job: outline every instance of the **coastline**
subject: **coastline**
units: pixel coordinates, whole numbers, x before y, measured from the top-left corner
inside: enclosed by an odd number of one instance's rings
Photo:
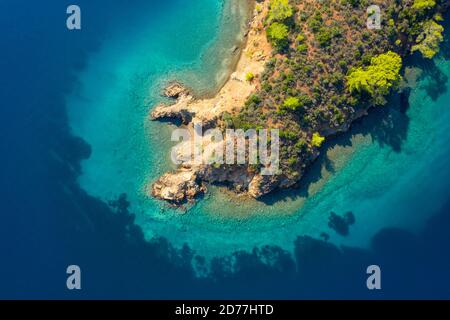
[[[128,195],[137,223],[142,229],[147,239],[158,236],[165,237],[178,248],[182,248],[185,242],[199,254],[224,255],[231,247],[251,252],[252,246],[277,245],[283,248],[290,248],[297,235],[307,234],[318,238],[320,233],[308,232],[307,224],[312,225],[317,229],[327,231],[326,214],[332,210],[341,213],[351,210],[357,214],[358,225],[351,232],[357,234],[360,227],[366,231],[368,238],[382,221],[387,221],[384,225],[389,226],[389,215],[394,216],[404,214],[393,209],[395,205],[381,201],[382,193],[391,193],[389,189],[399,178],[400,173],[409,172],[417,156],[415,145],[408,140],[402,144],[402,153],[394,151],[386,144],[381,147],[376,140],[363,147],[367,149],[369,145],[376,151],[371,153],[371,160],[366,160],[361,156],[355,161],[349,161],[351,166],[358,165],[358,168],[343,170],[338,168],[325,188],[321,187],[317,197],[303,189],[278,190],[268,195],[270,200],[279,195],[276,201],[255,200],[242,193],[235,193],[231,190],[224,196],[223,191],[229,188],[223,187],[219,191],[215,185],[190,211],[188,215],[178,216],[180,211],[170,207],[164,202],[148,197],[143,193],[149,182],[158,179],[157,172],[164,173],[158,161],[140,161],[140,168],[150,169],[155,175],[139,176],[138,193],[140,198],[136,199],[136,191],[118,179],[109,184],[111,189],[117,185]],[[417,209],[420,197],[415,194],[410,197],[403,196],[410,205],[408,214],[415,217],[426,214]],[[171,126],[161,123],[150,123],[155,133],[160,128],[165,128],[164,135],[170,137]],[[409,178],[410,184],[417,184],[426,189],[432,187],[418,178]],[[148,114],[148,104],[143,106],[144,112],[137,117],[136,122],[139,126]],[[315,180],[314,168],[318,163],[317,160],[304,176]],[[418,99],[425,102],[426,112],[430,113],[431,107],[436,107],[432,100]],[[415,189],[405,185],[401,194],[392,192],[393,196],[400,196]],[[296,218],[288,219],[278,216],[282,212],[289,211]],[[378,162],[387,168],[381,173],[377,172],[374,163]],[[411,120],[415,124],[417,106],[413,105]],[[300,210],[300,197],[307,197],[306,206]],[[448,135],[442,134],[438,137],[422,135],[423,138],[433,138],[437,141]],[[354,146],[350,139],[342,139],[340,144]],[[380,217],[377,212],[368,211],[372,207],[384,212],[384,216]],[[162,162],[169,160],[168,152],[164,152],[163,159],[156,159]],[[372,115],[368,119],[377,118],[378,110],[372,110]],[[433,203],[428,195],[423,201],[428,205]],[[438,154],[439,148],[422,151]],[[243,211],[250,218],[241,223]],[[146,86],[141,97],[146,98],[149,91]],[[403,167],[394,167],[394,161],[405,164]],[[346,238],[344,240],[359,244],[354,238]],[[389,182],[382,184],[375,175],[379,173],[379,180],[385,181],[389,177]],[[135,109],[127,109],[127,114],[135,114]],[[330,166],[328,161],[324,161],[326,166],[335,169],[334,165]],[[427,139],[421,139],[422,143],[430,145]],[[209,239],[217,239],[215,244],[210,244]],[[247,230],[249,235],[245,237],[240,235]],[[153,90],[153,94],[159,94],[159,88]],[[106,185],[102,180],[98,179],[96,183]],[[161,141],[149,144],[152,148]],[[101,199],[114,199],[112,195]],[[371,190],[366,198],[365,190]],[[411,219],[405,215],[404,222]],[[420,132],[429,132],[420,127]],[[128,170],[127,176],[134,178]],[[143,137],[144,143],[150,137]],[[372,165],[368,170],[364,165]],[[319,215],[326,217],[320,221]],[[136,153],[141,151],[134,147]],[[130,155],[133,149],[127,150]],[[443,129],[447,126],[437,126]],[[415,126],[412,131],[418,131]],[[302,181],[301,186],[307,184]],[[428,122],[422,119],[423,124]],[[372,229],[366,230],[369,225]],[[400,127],[396,121],[396,127]]]
[[[224,8],[228,14],[233,14],[241,16],[244,21],[242,25],[239,34],[235,36],[235,40],[232,45],[231,54],[226,56],[222,61],[225,66],[220,74],[223,75],[223,79],[219,74],[218,77],[222,78],[214,88],[205,92],[197,92],[197,90],[193,90],[186,83],[182,83],[192,94],[196,100],[205,100],[212,99],[217,96],[222,89],[229,81],[232,74],[237,70],[238,64],[240,62],[242,54],[247,45],[248,37],[249,25],[252,19],[257,0],[246,0],[244,1],[230,1],[230,8]],[[220,45],[223,41],[227,41],[227,39],[223,39],[223,35],[219,32],[219,38],[213,40]],[[201,55],[204,57],[210,54],[217,54],[216,50],[208,50]],[[223,28],[227,29],[229,22],[222,22]],[[227,20],[226,14],[221,18]]]
[[[258,9],[255,5],[256,1],[251,0],[248,26],[237,58],[225,83],[221,86],[213,97],[195,97],[184,84],[174,81],[168,85],[163,95],[174,100],[174,104],[168,105],[163,103],[154,107],[150,114],[151,120],[168,120],[174,122],[181,121],[182,125],[190,131],[193,132],[193,123],[198,122],[202,123],[204,128],[210,128],[218,124],[223,113],[237,113],[244,105],[249,96],[260,87],[259,77],[264,72],[266,64],[272,55],[272,48],[267,39],[264,27],[264,21],[269,9],[269,1],[258,2]],[[160,177],[157,181],[148,187],[148,194],[155,197],[178,205],[193,200],[197,194],[206,192],[206,185],[203,181],[212,182],[233,182],[236,190],[248,189],[254,178],[256,183],[255,197],[257,197],[257,189],[263,184],[260,176],[249,175],[244,167],[241,171],[231,167],[226,169],[212,168],[206,165],[197,165],[192,162],[184,162],[182,167],[173,172],[169,172]],[[213,153],[214,146],[203,145],[204,148],[209,148],[210,152],[204,154],[205,159]],[[184,152],[190,152],[189,147],[185,146],[184,150],[178,156],[182,158]],[[251,74],[255,77],[250,82],[246,79],[247,74]],[[239,50],[238,46],[235,50]]]
[[[265,65],[271,55],[271,47],[267,40],[263,26],[263,21],[267,13],[269,0],[261,3],[262,10],[258,12],[255,8],[255,0],[250,0],[249,8],[250,12],[249,17],[248,28],[244,35],[244,39],[240,45],[235,47],[235,52],[239,51],[236,57],[235,62],[231,64],[230,70],[225,83],[218,88],[216,93],[211,96],[194,96],[190,91],[188,85],[182,84],[176,81],[170,82],[168,88],[173,84],[184,86],[185,90],[176,94],[165,94],[166,97],[177,99],[174,104],[168,105],[163,103],[158,105],[152,110],[150,115],[152,120],[165,119],[182,118],[187,115],[191,115],[191,121],[185,121],[186,125],[194,120],[209,122],[215,119],[224,112],[236,112],[241,108],[250,94],[257,89],[259,84],[258,77],[264,70]],[[248,72],[254,73],[255,77],[254,81],[246,81],[245,77]]]
[[[305,55],[311,60],[306,60],[301,56],[302,50],[309,47],[289,48],[298,51],[301,63],[287,60],[280,62],[272,80],[277,89],[282,81],[287,88],[286,72],[292,72],[291,67],[300,70],[297,87],[282,93],[275,90],[278,100],[269,95],[273,87],[268,83],[261,84],[259,79],[268,61],[273,55],[271,46],[268,42],[264,24],[270,1],[266,0],[258,3],[259,10],[255,8],[249,27],[246,41],[235,68],[228,80],[213,98],[197,99],[177,83],[165,95],[176,100],[172,105],[160,104],[151,113],[152,120],[163,119],[180,121],[193,134],[193,123],[202,123],[203,129],[222,128],[226,119],[222,116],[239,114],[247,103],[251,94],[260,91],[261,87],[266,91],[263,104],[258,96],[258,102],[248,101],[252,107],[244,124],[252,124],[256,127],[268,118],[259,116],[259,112],[270,112],[269,126],[278,129],[284,129],[284,140],[298,140],[297,145],[287,141],[286,146],[290,147],[285,156],[287,171],[277,176],[263,176],[251,167],[207,164],[217,148],[224,150],[223,141],[213,142],[212,135],[200,144],[203,152],[201,164],[196,164],[191,158],[193,147],[190,141],[183,143],[176,156],[182,165],[176,171],[164,174],[148,190],[152,196],[169,202],[178,206],[194,200],[197,195],[206,192],[206,183],[221,183],[233,188],[240,193],[245,193],[254,198],[258,198],[278,188],[288,188],[297,184],[310,164],[316,160],[320,153],[320,146],[325,139],[348,130],[354,121],[366,115],[369,109],[376,105],[385,105],[388,91],[372,101],[359,91],[360,102],[352,90],[344,87],[338,95],[339,83],[344,85],[348,68],[359,66],[360,71],[365,69],[352,60],[334,61],[327,75],[324,58],[337,59],[332,52],[326,49],[331,43],[332,35],[328,42],[315,41],[318,57]],[[405,48],[410,48],[415,38],[403,39],[403,34],[398,34],[403,40],[399,39],[393,44],[385,39],[384,51],[374,50],[369,52],[376,56],[388,56],[399,60],[398,73],[402,67],[402,58],[406,56]],[[302,120],[309,124],[301,129],[293,111],[290,118],[281,117],[288,112],[280,108],[280,103],[285,103],[291,99],[298,104],[290,112],[302,107],[307,114]],[[340,54],[346,56],[348,50],[361,50],[354,45],[348,49],[341,41]],[[292,42],[305,41],[305,36],[299,34]],[[370,38],[372,34],[359,32],[357,36]],[[329,90],[330,81],[336,84],[337,91]],[[337,100],[342,108],[327,104]],[[344,28],[336,31],[339,36],[343,36]],[[310,73],[311,63],[315,67],[312,78]],[[401,96],[403,102],[407,101],[407,92]],[[313,85],[317,91],[315,96],[310,92]],[[373,32],[372,35],[375,40],[382,36]],[[369,63],[378,63],[372,55]],[[348,24],[346,32],[352,32]],[[314,102],[314,108],[308,108]],[[328,32],[323,28],[321,32]],[[301,102],[298,97],[304,98]],[[389,83],[389,87],[395,83]]]

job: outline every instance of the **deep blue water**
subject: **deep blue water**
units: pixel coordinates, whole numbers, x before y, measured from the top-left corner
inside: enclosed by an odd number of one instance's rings
[[[101,52],[102,46],[117,34],[133,29],[144,16],[157,20],[165,12],[179,8],[181,1],[136,1],[124,4],[118,1],[77,1],[83,12],[83,32],[68,32],[65,27],[65,9],[69,3],[57,0],[34,3],[7,0],[0,4],[1,53],[0,58],[1,136],[1,192],[3,201],[1,230],[0,298],[392,298],[450,298],[450,205],[445,160],[448,153],[443,143],[441,157],[426,157],[430,162],[423,166],[421,183],[429,183],[419,190],[431,190],[437,207],[423,206],[424,218],[416,232],[388,223],[363,246],[353,242],[341,247],[309,235],[300,234],[293,242],[293,251],[273,244],[213,259],[210,273],[205,277],[198,277],[191,265],[201,269],[202,260],[186,245],[180,250],[164,238],[148,240],[142,223],[135,223],[133,212],[124,199],[110,205],[90,195],[78,185],[82,169],[81,160],[91,157],[92,147],[82,139],[73,135],[67,113],[66,98],[80,87],[80,74],[88,68],[90,59]],[[374,112],[365,120],[355,126],[353,134],[376,130],[380,142],[388,143],[397,154],[408,134],[418,129],[407,125],[415,114],[413,107],[408,113],[397,112],[397,130],[383,130],[379,124],[385,122],[386,111]],[[427,64],[421,66],[432,80],[424,78],[431,104],[446,106],[448,65]],[[382,267],[382,291],[372,292],[365,288],[365,266],[376,263]],[[65,270],[68,264],[78,264],[82,269],[82,291],[75,292],[65,289]],[[404,217],[410,212],[416,214],[419,201],[395,206],[388,214]],[[448,60],[450,49],[445,44],[440,60]],[[341,145],[349,144],[350,134],[337,140]],[[407,144],[401,151],[408,153],[414,145]],[[419,93],[413,94],[411,103],[422,98]],[[377,195],[374,190],[367,189],[369,196]],[[391,106],[395,110],[399,108],[394,99]]]

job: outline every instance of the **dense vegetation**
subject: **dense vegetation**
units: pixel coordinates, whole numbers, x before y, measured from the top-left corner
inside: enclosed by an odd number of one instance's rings
[[[271,0],[270,7],[265,26],[268,38],[273,46],[274,54],[262,76],[250,78],[258,84],[257,92],[249,98],[242,111],[235,115],[224,114],[224,126],[238,128],[279,128],[281,133],[281,163],[283,174],[289,179],[298,177],[310,161],[314,159],[325,137],[345,129],[361,112],[374,105],[383,105],[386,101],[384,97],[399,85],[402,56],[410,52],[419,51],[426,58],[431,58],[438,52],[444,28],[438,22],[442,20],[440,13],[442,1],[436,0],[330,0]],[[366,24],[368,16],[366,10],[372,4],[379,5],[382,13],[382,24],[380,29],[367,29]]]

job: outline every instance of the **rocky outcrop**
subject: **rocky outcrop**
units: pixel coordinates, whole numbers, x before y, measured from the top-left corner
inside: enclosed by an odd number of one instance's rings
[[[247,193],[252,197],[257,199],[273,191],[278,188],[288,188],[294,185],[297,181],[289,179],[282,175],[274,175],[264,176],[259,174],[254,176],[248,187]]]
[[[284,174],[274,175],[262,175],[259,169],[251,168],[247,165],[231,165],[197,164],[192,161],[184,161],[180,168],[172,172],[165,174],[156,181],[152,186],[151,191],[151,195],[157,198],[168,201],[175,204],[180,204],[194,200],[196,196],[205,192],[206,188],[205,183],[211,184],[218,183],[226,186],[239,193],[244,193],[253,198],[259,198],[269,193],[278,188],[288,188],[293,186],[298,180],[288,178]],[[176,152],[177,159],[181,159],[186,157],[185,152],[189,151],[191,147],[191,143],[187,142]],[[212,155],[208,150],[212,150],[218,145],[213,142],[209,144],[203,144],[204,153],[203,156],[206,159]]]
[[[249,29],[245,34],[246,44],[241,53],[234,72],[230,76],[228,80],[213,98],[195,99],[185,87],[178,82],[172,82],[163,91],[164,96],[175,100],[173,104],[159,104],[151,111],[150,118],[154,120],[162,119],[173,120],[180,120],[185,127],[193,131],[193,122],[201,122],[203,130],[216,127],[224,112],[232,113],[244,105],[250,94],[256,90],[258,83],[258,77],[264,72],[264,67],[271,55],[272,49],[268,42],[263,28],[266,15],[268,11],[268,1],[261,2],[262,10],[255,10],[249,25]],[[191,202],[199,195],[206,191],[205,183],[218,183],[225,184],[240,193],[246,193],[252,197],[258,198],[270,192],[282,183],[282,179],[278,177],[269,178],[261,175],[245,165],[220,165],[200,164],[196,164],[190,161],[183,161],[182,165],[177,170],[165,174],[150,186],[149,192],[152,196],[169,202],[176,205],[181,205],[186,202]],[[191,149],[190,145],[186,145],[177,152],[177,157],[186,159],[186,153]],[[255,75],[255,81],[247,81],[246,76],[249,72]],[[210,144],[202,145],[203,150],[213,149]],[[238,54],[240,47],[233,48],[233,54]],[[207,150],[203,157],[207,159],[211,154]]]
[[[185,96],[189,95],[189,92],[181,83],[177,82],[171,82],[163,91],[163,96],[170,98],[177,99],[181,96]]]
[[[195,112],[194,112],[188,108],[188,103],[192,100],[192,96],[183,94],[178,97],[175,104],[169,105],[162,103],[156,106],[151,113],[151,120],[166,119],[176,119],[181,120],[184,125],[190,123],[195,116]]]
[[[152,185],[151,192],[151,196],[179,205],[184,203],[193,201],[197,196],[206,192],[206,187],[204,183],[224,183],[231,189],[241,193],[245,193],[254,198],[259,198],[271,192],[282,185],[283,180],[281,176],[265,176],[252,172],[245,166],[226,166],[216,167],[208,165],[202,165],[193,167],[182,167],[174,172],[166,173],[161,177]],[[290,186],[294,185],[295,181],[290,181]]]
[[[155,182],[151,187],[151,195],[157,198],[168,201],[175,204],[182,204],[183,202],[193,200],[197,195],[206,191],[206,188],[201,180],[199,179],[196,171],[186,168],[182,168],[173,173],[166,173]]]

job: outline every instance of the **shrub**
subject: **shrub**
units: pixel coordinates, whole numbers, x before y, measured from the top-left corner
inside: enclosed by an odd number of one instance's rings
[[[306,53],[308,50],[308,46],[305,44],[302,44],[298,45],[296,49],[297,49],[297,52],[302,53]]]
[[[260,105],[259,104],[261,103],[261,98],[257,95],[256,94],[252,94],[247,100],[245,103],[246,108],[247,107]]]
[[[299,159],[297,157],[293,156],[289,158],[287,162],[287,163],[289,166],[293,166],[297,164],[299,161]]]
[[[283,109],[287,109],[290,110],[295,111],[302,106],[298,98],[294,97],[289,97],[287,98],[286,98],[283,104]]]
[[[316,39],[322,47],[326,47],[330,45],[331,43],[332,35],[329,31],[324,28],[321,28],[316,35]]]
[[[325,137],[322,136],[317,132],[313,134],[311,142],[312,146],[316,147],[320,147],[323,143],[325,141]]]
[[[296,152],[299,153],[306,150],[307,146],[307,142],[302,138],[300,138],[294,146]]]
[[[248,72],[245,76],[245,79],[250,82],[254,80],[255,77],[253,73],[252,72]]]
[[[279,134],[280,138],[282,138],[288,140],[295,140],[297,138],[297,134],[295,132],[288,130],[280,130]]]
[[[303,34],[301,33],[297,35],[296,40],[299,44],[302,43],[304,43],[305,39],[306,41],[306,36]]]
[[[316,14],[310,18],[308,25],[314,33],[318,32],[322,27],[323,23],[323,20],[321,15],[320,12],[316,12]]]

